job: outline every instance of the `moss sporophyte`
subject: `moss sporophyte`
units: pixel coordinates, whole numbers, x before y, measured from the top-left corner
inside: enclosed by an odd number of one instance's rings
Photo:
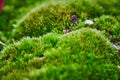
[[[71,19],[71,23],[69,27],[65,30],[63,30],[64,34],[69,33],[70,32],[72,27],[76,24],[78,23],[78,19],[77,15],[73,15],[69,18]]]

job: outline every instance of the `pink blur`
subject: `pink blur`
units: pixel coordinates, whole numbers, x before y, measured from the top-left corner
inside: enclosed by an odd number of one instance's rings
[[[0,12],[3,8],[4,4],[4,0],[0,0]]]

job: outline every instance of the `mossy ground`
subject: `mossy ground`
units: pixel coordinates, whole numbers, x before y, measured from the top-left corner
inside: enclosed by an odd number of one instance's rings
[[[97,80],[101,79],[105,80],[109,79],[110,80],[120,80],[120,51],[115,49],[113,45],[114,42],[120,43],[120,19],[119,0],[109,0],[111,1],[103,0],[74,0],[64,1],[66,0],[60,1],[50,1],[43,3],[39,2],[39,0],[35,1],[31,0],[22,1],[24,0],[19,1],[11,0],[11,5],[10,3],[6,3],[5,9],[4,9],[0,18],[3,22],[0,22],[0,25],[2,25],[0,33],[0,39],[5,42],[4,49],[1,50],[0,55],[0,79],[3,80],[60,80],[90,80],[88,79]],[[77,18],[77,22],[71,26],[72,22],[71,16],[76,14]],[[85,20],[88,19],[92,20],[95,23],[91,25],[85,24]],[[63,30],[67,29],[71,27],[71,32],[64,34]],[[17,9],[14,14],[12,12]],[[7,24],[6,20],[9,20],[8,24]],[[116,45],[116,46],[120,47],[120,44]],[[22,3],[25,1],[26,5]],[[38,5],[36,8],[34,5]],[[27,8],[24,6],[28,5]],[[7,17],[10,12],[11,14]],[[20,5],[23,6],[24,7],[20,7]],[[29,12],[26,14],[27,10]],[[6,17],[4,19],[1,17]],[[35,4],[33,5],[33,7],[31,4]],[[20,20],[16,20],[20,18]],[[31,8],[35,7],[34,9]],[[20,17],[23,16],[23,18]]]

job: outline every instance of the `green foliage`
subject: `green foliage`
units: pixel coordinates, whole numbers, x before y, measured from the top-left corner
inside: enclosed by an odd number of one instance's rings
[[[109,41],[105,38],[101,32],[94,29],[86,28],[82,28],[82,29],[68,33],[70,34],[59,35],[55,33],[50,33],[38,38],[32,37],[34,38],[29,38],[29,37],[21,39],[21,40],[5,47],[1,52],[2,56],[0,56],[1,63],[0,64],[0,76],[2,80],[6,79],[9,80],[14,78],[15,76],[15,79],[30,79],[35,80],[39,79],[46,80],[60,80],[71,79],[69,80],[77,79],[75,80],[84,79],[119,79],[120,69],[116,66],[120,64],[118,64],[112,63],[117,59],[114,59],[116,52],[113,48]]]

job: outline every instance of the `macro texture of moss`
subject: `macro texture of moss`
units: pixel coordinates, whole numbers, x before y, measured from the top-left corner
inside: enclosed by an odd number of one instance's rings
[[[72,32],[68,34],[63,34],[49,33],[47,34],[42,37],[36,38],[37,37],[30,38],[28,37],[21,40],[4,48],[1,52],[2,56],[0,56],[1,63],[0,64],[0,76],[2,80],[21,79],[36,80],[40,79],[45,80],[50,80],[48,79],[55,80],[63,80],[67,79],[71,80],[76,79],[74,80],[87,79],[119,79],[120,70],[117,66],[118,64],[113,62],[115,61],[114,56],[117,54],[115,50],[110,43],[104,36],[101,32],[94,29],[86,28],[82,28],[82,29],[75,31]]]
[[[0,14],[0,28],[0,80],[120,80],[120,22],[120,12],[119,7],[120,0],[65,0],[51,0],[53,1],[47,0],[18,0],[6,0],[5,5],[3,10]],[[88,23],[86,25],[86,21],[92,22],[92,24]]]
[[[14,37],[19,39],[20,38],[24,36],[39,36],[52,31],[59,32],[63,30],[64,29],[66,28],[64,27],[68,27],[70,22],[70,16],[71,10],[65,6],[63,6],[67,4],[63,3],[52,3],[50,4],[51,3],[47,4],[48,5],[44,4],[39,6],[34,10],[33,10],[29,13],[22,19],[18,22],[18,24],[15,28],[14,30],[13,28],[13,35]],[[17,37],[18,36],[20,37]]]
[[[111,33],[112,39],[117,39],[117,41],[120,37],[120,35],[115,35],[118,34],[119,34],[119,29],[120,31],[119,24],[120,24],[118,19],[117,19],[120,15],[118,14],[119,12],[117,7],[119,7],[118,0],[113,1],[113,0],[108,4],[107,0],[103,5],[102,2],[98,0],[88,1],[90,0],[75,0],[73,1],[69,0],[69,2],[67,1],[62,2],[64,1],[53,3],[49,3],[48,5],[44,4],[42,7],[41,5],[39,6],[35,9],[31,11],[19,21],[18,22],[18,23],[13,30],[13,38],[18,39],[19,39],[24,36],[37,36],[42,35],[44,34],[52,31],[53,32],[62,33],[63,29],[65,29],[69,27],[71,23],[71,18],[69,18],[73,15],[77,15],[79,20],[83,22],[83,21],[87,19],[91,19],[95,20],[95,24],[92,26],[90,26],[96,28],[100,30],[107,30]],[[112,9],[116,12],[111,12],[111,10],[107,9],[107,7],[111,7],[112,5]],[[86,27],[85,25],[82,25],[82,27]],[[81,24],[80,21],[79,23]],[[106,8],[105,6],[106,4]],[[113,16],[114,14],[114,18]],[[117,32],[114,32],[115,31]]]

